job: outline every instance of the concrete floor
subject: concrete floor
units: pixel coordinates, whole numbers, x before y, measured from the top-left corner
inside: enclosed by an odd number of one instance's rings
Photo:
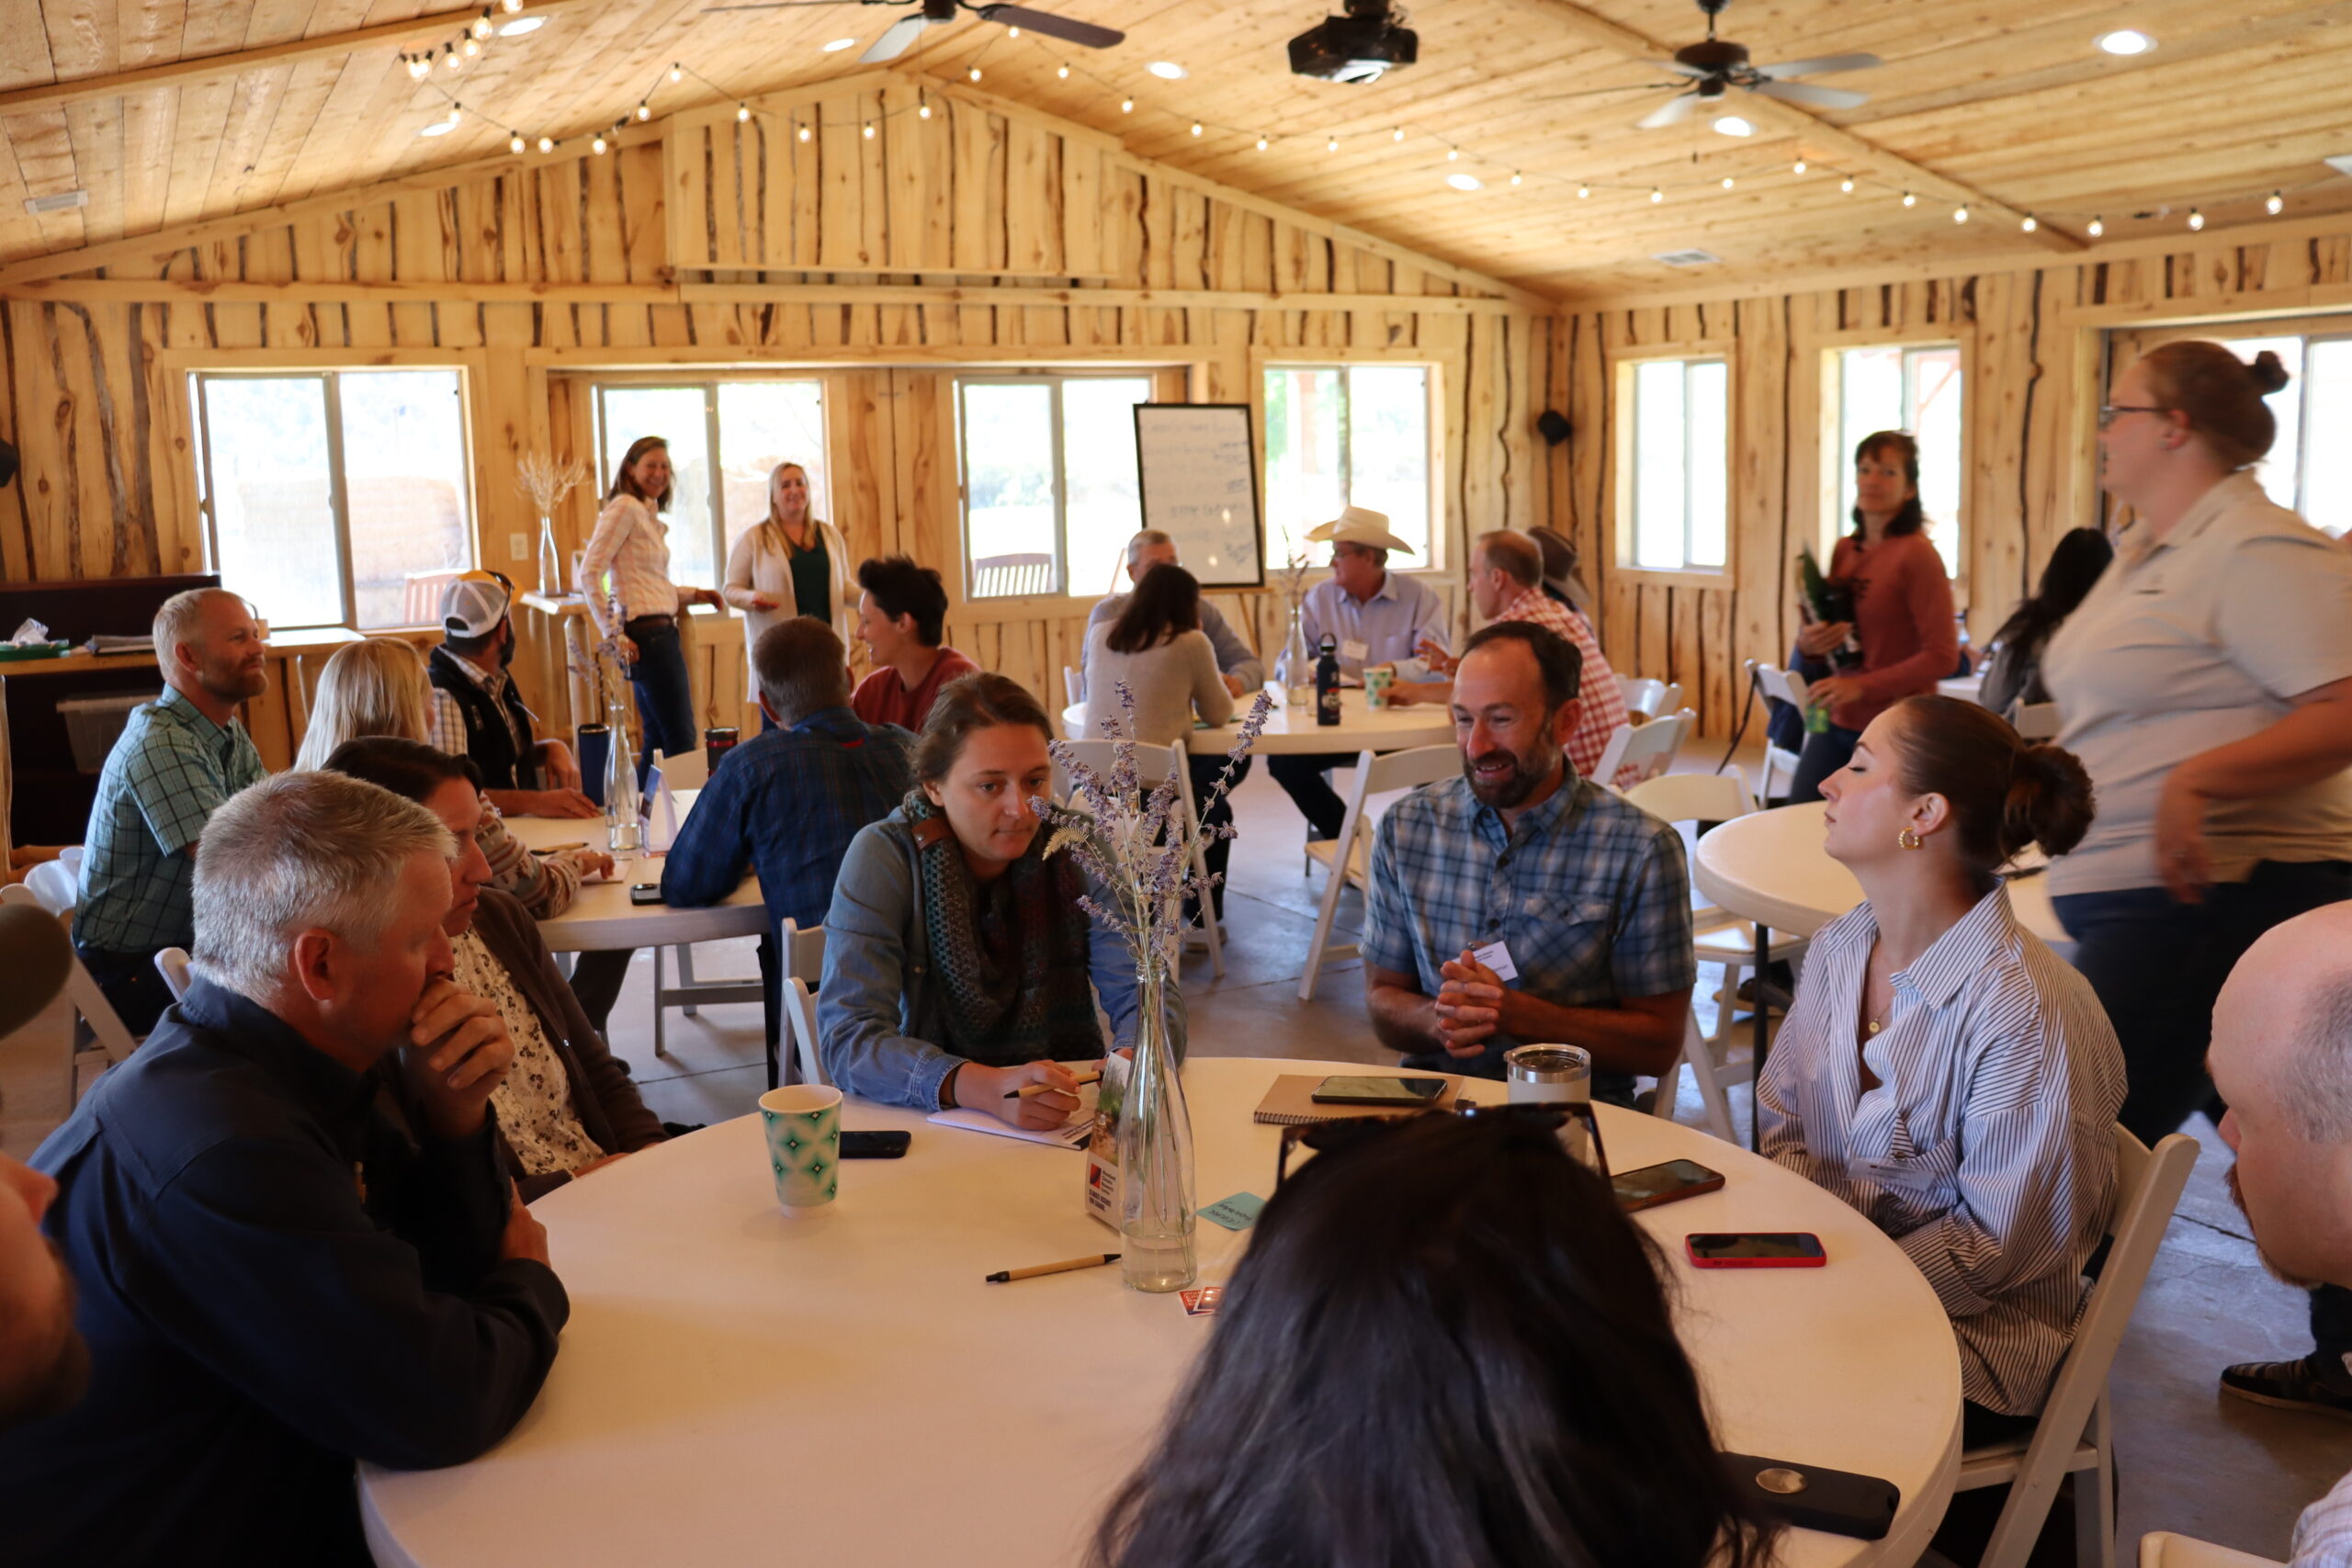
[[[2142,1532],[2167,1529],[2270,1558],[2285,1558],[2296,1514],[2352,1466],[2352,1424],[2260,1408],[2217,1395],[2215,1375],[2229,1361],[2300,1354],[2309,1348],[2302,1294],[2275,1282],[2259,1268],[2244,1219],[2231,1204],[2222,1178],[2229,1156],[2201,1117],[2187,1129],[2206,1146],[2120,1354],[2111,1383],[2121,1452],[2120,1556],[2129,1563]],[[1322,887],[1320,874],[1304,876],[1295,850],[1304,834],[1296,813],[1261,767],[1237,795],[1238,840],[1227,901],[1227,977],[1213,981],[1204,953],[1188,959],[1183,978],[1194,1050],[1204,1053],[1393,1062],[1375,1043],[1363,1010],[1361,967],[1354,960],[1327,967],[1311,1004],[1295,997]],[[611,1020],[616,1052],[630,1060],[648,1102],[662,1119],[697,1124],[751,1112],[763,1084],[758,1007],[726,1006],[668,1021],[668,1059],[652,1054],[649,974],[633,980]],[[24,1156],[63,1114],[63,1012],[50,1017],[0,1043],[0,1147]],[[753,973],[749,939],[697,950],[698,978]],[[1362,908],[1352,892],[1342,897],[1335,941],[1352,941]],[[1684,1084],[1677,1115],[1687,1123],[1701,1122],[1695,1089]],[[1746,1089],[1732,1091],[1743,1133],[1749,1111]],[[1702,968],[1702,992],[1718,982],[1713,970]],[[1712,766],[1714,754],[1684,765]]]

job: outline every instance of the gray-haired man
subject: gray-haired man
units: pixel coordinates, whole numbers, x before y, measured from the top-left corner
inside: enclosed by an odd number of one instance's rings
[[[1252,692],[1265,682],[1264,666],[1212,603],[1204,597],[1199,605],[1200,627],[1211,642],[1222,677],[1229,692],[1238,697]],[[1159,529],[1146,529],[1133,536],[1125,549],[1125,572],[1131,585],[1154,566],[1160,564],[1179,565],[1178,551],[1170,535]],[[1098,602],[1090,613],[1088,626],[1114,618],[1126,604],[1128,593],[1114,593]]]
[[[443,918],[452,906],[451,837],[431,812],[377,786],[328,772],[280,775],[245,790],[212,814],[195,863],[196,985],[135,1057],[108,1075],[36,1154],[33,1165],[58,1183],[44,1225],[82,1287],[78,1323],[94,1367],[87,1395],[72,1410],[0,1435],[0,1508],[11,1562],[368,1563],[353,1495],[354,1457],[407,1469],[457,1464],[486,1451],[521,1419],[550,1367],[569,1306],[537,1224],[501,1172],[486,1102],[514,1057],[494,1006],[454,988]],[[406,1127],[379,1102],[390,1075],[405,1078]]]

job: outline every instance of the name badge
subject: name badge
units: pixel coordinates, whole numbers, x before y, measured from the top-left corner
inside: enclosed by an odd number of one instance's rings
[[[1361,640],[1349,639],[1341,641],[1339,647],[1340,657],[1344,660],[1361,663],[1368,657],[1368,646]]]
[[[1472,949],[1473,957],[1480,964],[1496,974],[1506,985],[1518,979],[1518,972],[1504,941],[1498,940],[1482,946]]]

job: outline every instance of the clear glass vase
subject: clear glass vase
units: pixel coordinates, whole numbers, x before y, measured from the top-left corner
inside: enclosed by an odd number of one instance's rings
[[[1117,1136],[1122,1210],[1121,1229],[1122,1275],[1128,1288],[1149,1292],[1170,1292],[1192,1285],[1197,1278],[1193,1152],[1187,1105],[1167,1021],[1162,975],[1143,976],[1132,1070],[1120,1111]]]
[[[1288,635],[1276,660],[1276,681],[1283,691],[1286,706],[1306,706],[1312,697],[1316,655],[1308,647],[1303,627],[1301,605],[1293,604],[1290,610]]]
[[[606,718],[610,737],[605,808],[609,853],[615,856],[640,854],[644,846],[644,820],[628,703],[616,701],[607,703]]]
[[[556,540],[551,515],[542,514],[539,519],[539,531],[537,555],[537,592],[545,598],[561,598],[567,591],[561,554]]]

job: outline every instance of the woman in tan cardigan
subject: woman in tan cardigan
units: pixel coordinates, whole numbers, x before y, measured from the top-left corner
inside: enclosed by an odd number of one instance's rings
[[[767,518],[741,536],[729,552],[722,592],[726,603],[744,613],[747,657],[763,631],[783,620],[805,614],[831,624],[848,648],[854,645],[855,593],[848,582],[851,564],[842,536],[833,525],[813,516],[808,473],[799,463],[785,462],[772,470],[769,485],[770,505]]]

